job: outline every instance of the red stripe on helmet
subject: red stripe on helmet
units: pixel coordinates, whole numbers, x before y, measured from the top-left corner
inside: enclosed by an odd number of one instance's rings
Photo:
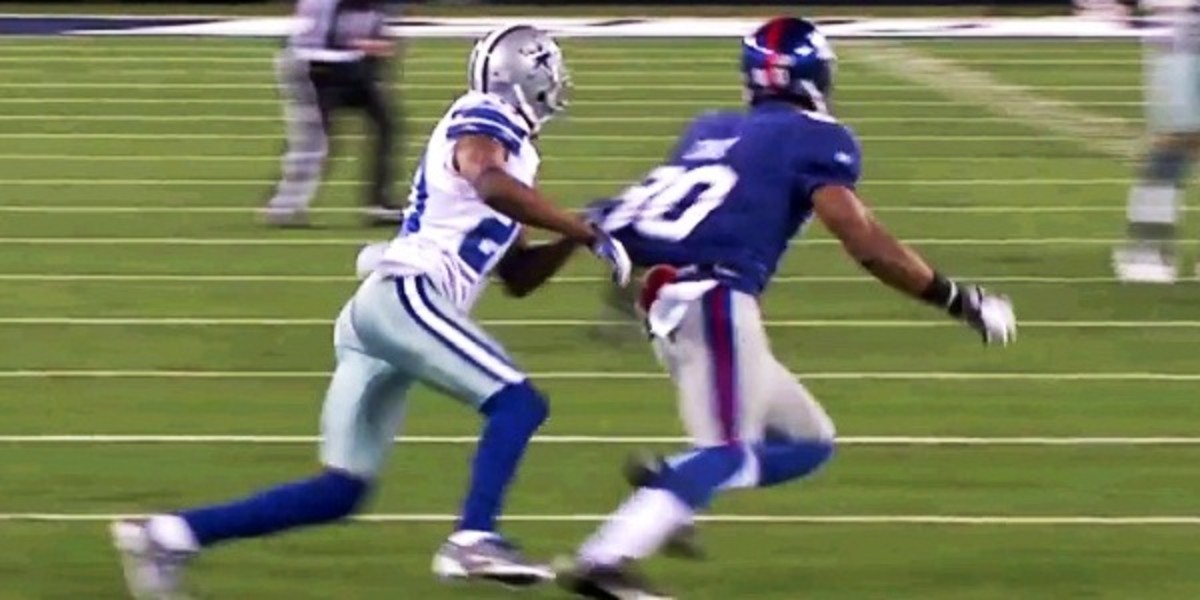
[[[776,80],[776,65],[784,32],[787,26],[788,19],[780,17],[772,20],[766,25],[765,40],[765,46],[768,51],[766,58],[766,76],[770,84],[776,87],[784,85],[784,82]]]
[[[779,46],[786,27],[787,18],[775,18],[767,24],[766,38],[765,43],[767,48],[775,52],[780,50]]]

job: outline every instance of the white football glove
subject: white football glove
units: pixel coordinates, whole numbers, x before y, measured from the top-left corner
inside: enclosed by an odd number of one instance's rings
[[[1007,297],[991,294],[979,286],[971,285],[963,285],[959,291],[962,300],[960,318],[976,331],[980,333],[985,344],[998,344],[1003,346],[1015,341],[1017,330],[1016,319],[1012,303]]]
[[[609,264],[613,282],[622,287],[627,286],[630,280],[631,274],[633,268],[631,260],[624,246],[609,234],[599,228],[595,228],[596,238],[591,249],[596,256]]]

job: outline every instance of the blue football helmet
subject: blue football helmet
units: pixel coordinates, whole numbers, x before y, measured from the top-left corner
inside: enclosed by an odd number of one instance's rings
[[[753,102],[768,98],[778,98],[807,105],[814,111],[829,113],[829,98],[832,91],[836,57],[828,41],[812,22],[800,18],[780,17],[771,20],[743,39],[742,70],[749,101]]]

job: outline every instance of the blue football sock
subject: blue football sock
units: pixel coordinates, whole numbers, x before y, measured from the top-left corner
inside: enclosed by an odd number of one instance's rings
[[[1193,160],[1193,155],[1189,150],[1172,148],[1155,148],[1150,151],[1146,157],[1142,166],[1141,176],[1143,181],[1150,184],[1163,185],[1172,185],[1178,187],[1182,187],[1186,180]]]
[[[776,438],[769,438],[768,440],[755,445],[753,451],[759,463],[759,476],[758,487],[769,487],[804,477],[811,474],[832,457],[834,450],[834,442],[830,440],[794,440],[782,441]]]
[[[368,482],[344,473],[330,470],[310,479],[282,485],[232,503],[201,508],[183,512],[178,515],[186,522],[200,545],[205,546],[231,539],[264,536],[293,528],[330,522],[346,517],[356,509],[364,498],[369,487]]]
[[[482,409],[486,422],[473,460],[471,480],[459,525],[459,530],[494,531],[508,485],[513,479],[520,461],[532,436],[548,416],[548,405],[540,393],[527,382],[507,386],[485,401]]]
[[[653,487],[669,491],[694,510],[698,511],[708,507],[719,488],[740,470],[747,456],[741,445],[728,445],[703,449],[687,454],[672,462],[672,466],[664,471]]]

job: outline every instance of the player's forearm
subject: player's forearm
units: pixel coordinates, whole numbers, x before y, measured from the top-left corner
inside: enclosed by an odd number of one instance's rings
[[[559,208],[545,198],[535,189],[520,182],[498,167],[494,167],[485,170],[472,180],[472,184],[478,194],[489,206],[511,218],[525,224],[555,232],[578,243],[590,245],[595,241],[595,233],[581,218]]]
[[[513,251],[498,265],[497,272],[508,292],[515,297],[523,297],[538,289],[563,267],[578,247],[577,243],[567,238],[563,238],[555,242],[522,247]]]
[[[896,239],[871,219],[864,226],[862,230],[841,239],[845,248],[868,272],[883,283],[917,299],[923,298],[936,276],[934,270],[914,251]]]

